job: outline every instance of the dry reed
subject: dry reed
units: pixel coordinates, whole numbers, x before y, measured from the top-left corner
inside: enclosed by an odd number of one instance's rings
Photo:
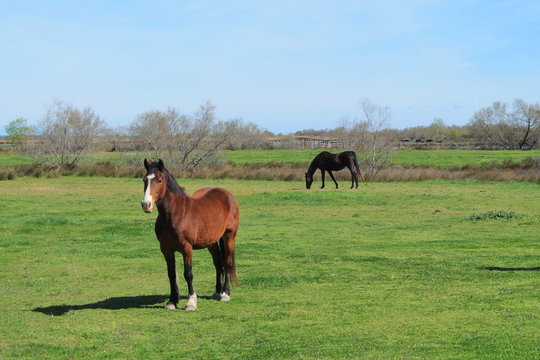
[[[540,168],[537,163],[529,164],[524,163],[517,167],[515,163],[499,165],[493,164],[489,166],[477,167],[464,167],[460,169],[441,169],[425,167],[408,167],[394,166],[383,169],[376,175],[365,175],[368,182],[414,181],[442,179],[448,180],[469,179],[475,179],[483,181],[523,181],[540,183]],[[174,170],[173,173],[176,177],[213,179],[228,178],[254,180],[304,181],[305,168],[296,166],[287,166],[276,164],[253,166],[242,166],[230,164],[226,164],[218,166],[201,168],[188,171]],[[55,177],[68,175],[81,176],[136,177],[144,177],[144,167],[131,164],[114,164],[107,162],[92,165],[80,166],[73,169],[56,168],[40,166],[16,166],[0,168],[0,180],[10,180],[20,176],[47,177]],[[349,172],[345,170],[335,173],[340,186],[347,187],[351,179]],[[315,182],[320,182],[320,171],[315,174]],[[327,174],[326,179],[327,186],[333,184],[331,179]]]

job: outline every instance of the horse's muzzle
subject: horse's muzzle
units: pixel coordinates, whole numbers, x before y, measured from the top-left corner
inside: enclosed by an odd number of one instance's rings
[[[147,202],[143,200],[142,202],[141,200],[141,205],[144,212],[149,213],[151,213],[153,210],[153,206],[152,202]]]

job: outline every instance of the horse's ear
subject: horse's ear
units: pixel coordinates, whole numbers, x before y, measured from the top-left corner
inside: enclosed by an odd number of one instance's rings
[[[149,170],[149,164],[146,158],[144,160],[144,166],[147,171]]]
[[[164,164],[162,160],[160,159],[159,158],[158,165],[158,170],[161,171],[163,170],[164,166]]]

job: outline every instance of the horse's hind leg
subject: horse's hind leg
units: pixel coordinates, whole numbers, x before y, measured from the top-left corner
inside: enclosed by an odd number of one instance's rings
[[[212,256],[216,272],[216,281],[215,292],[212,297],[212,298],[216,300],[221,300],[221,294],[223,293],[224,279],[223,257],[222,257],[218,243],[214,243],[216,244],[211,245],[208,249]]]
[[[352,190],[356,182],[356,188],[358,188],[358,178],[354,171],[352,166],[348,166],[347,168],[348,168],[351,174],[352,179],[351,188]]]
[[[234,254],[235,252],[235,238],[237,233],[236,230],[227,230],[224,234],[220,240],[222,258],[224,266],[224,282],[221,295],[221,301],[226,301],[230,300],[230,286],[231,280],[236,286],[238,283],[236,272]]]

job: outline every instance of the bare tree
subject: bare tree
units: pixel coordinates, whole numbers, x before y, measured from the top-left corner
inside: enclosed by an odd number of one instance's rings
[[[513,112],[511,116],[515,126],[518,130],[518,147],[523,150],[532,149],[539,143],[540,137],[540,104],[528,104],[521,99],[516,99],[513,104]]]
[[[350,119],[348,118],[342,118],[339,122],[338,127],[334,131],[334,136],[340,140],[345,144],[351,148],[356,149],[363,149],[367,141],[366,136],[368,131],[367,126],[368,125],[365,121],[361,121],[357,118]]]
[[[397,135],[397,131],[390,131],[389,127],[391,118],[391,114],[389,108],[375,104],[367,98],[362,98],[359,103],[361,112],[360,117],[351,119],[345,118],[341,119],[337,128],[333,130],[333,135],[344,143],[344,145],[354,149],[366,151],[367,155],[365,162],[367,166],[366,173],[372,176],[376,175],[380,170],[390,162],[392,144]]]
[[[264,130],[260,129],[255,123],[251,122],[245,123],[240,119],[228,120],[228,125],[229,139],[225,145],[225,148],[229,150],[240,150],[261,148],[263,145],[267,136]]]
[[[165,112],[154,110],[140,114],[137,118],[131,125],[128,132],[135,140],[139,149],[144,151],[151,157],[167,156],[168,158],[178,151],[177,146],[177,139],[182,130],[182,126],[187,122],[186,116],[179,113],[176,109],[168,108]]]
[[[370,99],[365,98],[360,100],[360,107],[363,117],[363,127],[365,131],[363,138],[363,148],[368,151],[366,160],[368,168],[366,172],[371,175],[375,175],[384,167],[390,163],[391,157],[392,138],[389,137],[390,133],[386,131],[390,127],[391,115],[389,107],[374,104]]]
[[[504,103],[500,102],[494,102],[491,107],[486,107],[474,113],[473,117],[469,123],[470,128],[474,137],[480,142],[485,143],[489,146],[507,149],[531,149],[538,143],[540,132],[540,104],[528,104],[520,99],[516,99],[513,104],[511,110],[508,110],[508,106]]]
[[[80,160],[83,155],[91,150],[94,138],[100,134],[104,127],[104,123],[100,118],[90,107],[86,107],[81,110],[69,104],[62,101],[55,101],[53,105],[47,112],[39,127],[39,135],[36,143],[31,152],[37,162],[45,163],[49,163],[54,166],[69,167],[74,167]]]
[[[165,112],[157,111],[156,110],[139,115],[130,128],[130,134],[137,139],[139,146],[148,156],[156,158],[161,157],[167,160],[171,168],[187,170],[221,161],[221,151],[230,140],[237,123],[233,121],[218,121],[215,114],[215,107],[211,102],[206,102],[191,116],[180,114],[177,110],[170,108]]]
[[[482,108],[482,109],[473,114],[473,118],[469,124],[474,136],[480,141],[491,147],[497,147],[512,148],[512,130],[506,104],[499,102],[494,102],[491,107]]]
[[[185,117],[180,130],[179,148],[181,153],[181,157],[180,162],[183,167],[190,168],[194,168],[203,164],[215,155],[221,144],[213,146],[212,141],[217,139],[212,139],[213,131],[213,127],[216,121],[215,114],[215,106],[207,101],[204,105],[203,103],[192,117]]]

